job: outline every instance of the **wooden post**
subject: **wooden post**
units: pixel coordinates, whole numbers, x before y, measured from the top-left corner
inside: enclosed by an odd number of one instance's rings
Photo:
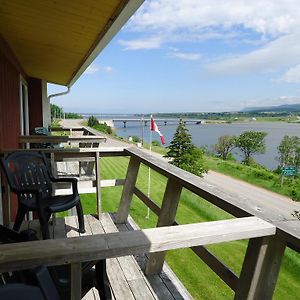
[[[97,211],[98,219],[100,220],[102,215],[102,211],[101,194],[101,181],[100,166],[100,162],[99,151],[95,152],[95,166],[96,184],[96,189],[97,207]]]
[[[182,189],[182,185],[173,179],[169,177],[167,184],[163,200],[161,209],[158,220],[157,227],[168,226],[172,225],[174,223],[179,202]],[[149,255],[149,259],[145,271],[146,275],[158,274],[161,272],[165,258],[166,252],[156,252],[158,253],[153,253]]]
[[[129,165],[127,171],[125,182],[122,193],[121,199],[116,218],[116,223],[125,223],[127,220],[131,203],[137,178],[138,173],[140,164],[140,162],[138,158],[133,156],[130,158]]]
[[[81,263],[79,262],[77,263],[72,263],[71,266],[71,300],[80,300],[81,298],[81,271],[82,273],[81,267]]]
[[[252,300],[258,299],[271,300],[273,295],[281,264],[282,259],[286,245],[284,241],[275,236],[271,237],[259,238],[249,240],[249,242],[244,261],[234,300],[239,300],[243,299]]]

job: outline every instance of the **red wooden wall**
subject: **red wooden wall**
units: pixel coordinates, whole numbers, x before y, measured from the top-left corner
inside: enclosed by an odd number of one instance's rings
[[[0,149],[11,148],[18,148],[18,136],[20,133],[20,104],[19,93],[20,71],[18,67],[16,62],[13,60],[13,56],[9,49],[4,40],[0,38],[0,133],[1,131],[0,140]]]
[[[19,92],[20,88],[20,74],[27,81],[28,89],[29,126],[31,131],[35,127],[42,126],[43,122],[42,105],[42,87],[40,79],[28,78],[22,69],[17,60],[4,39],[0,36],[0,150],[20,148],[19,147],[18,141],[21,130],[20,119],[20,96]],[[14,220],[16,213],[17,206],[18,206],[16,197],[11,194],[11,220]]]

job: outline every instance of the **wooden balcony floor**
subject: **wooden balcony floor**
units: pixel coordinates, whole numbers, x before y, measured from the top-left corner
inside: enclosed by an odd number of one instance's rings
[[[162,273],[159,275],[145,276],[143,272],[147,261],[147,255],[143,255],[127,256],[109,259],[107,261],[107,271],[110,282],[113,299],[164,299],[192,299],[191,296],[173,272],[165,262]],[[116,232],[117,231],[125,231],[139,229],[131,217],[129,217],[127,224],[118,225],[118,229],[114,222],[114,214],[102,214],[101,223],[91,215],[85,215],[85,220],[86,234],[79,234],[77,230],[78,226],[77,221],[77,217],[74,216],[62,218],[57,218],[55,226],[50,228],[51,235],[55,238],[72,237],[83,235],[87,235]],[[23,224],[22,229],[31,228],[36,230],[40,234],[38,221],[34,220],[27,223]],[[93,289],[83,298],[84,300],[100,299],[97,290]]]

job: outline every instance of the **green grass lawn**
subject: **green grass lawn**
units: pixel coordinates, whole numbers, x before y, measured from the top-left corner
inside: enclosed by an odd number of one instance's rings
[[[230,176],[236,178],[277,193],[283,195],[287,196],[297,201],[300,201],[300,180],[298,179],[292,180],[285,177],[283,186],[281,186],[280,181],[280,175],[268,170],[258,167],[248,166],[232,161],[225,161],[221,159],[215,157],[209,156],[205,156],[205,163],[209,170],[213,170]]]
[[[188,289],[195,299],[232,299],[234,293],[189,249],[169,251],[167,255],[167,261],[177,275]],[[180,199],[180,203],[176,218],[179,223],[189,223],[218,220],[231,218],[233,217],[206,201],[184,189]],[[299,299],[300,283],[300,255],[292,250],[287,249],[285,254],[276,289],[274,299]],[[247,245],[247,241],[237,241],[237,242],[225,243],[211,246],[208,248],[220,258],[238,274],[239,274]],[[101,158],[101,175],[103,179],[120,179],[125,178],[128,163],[129,159],[125,157]],[[141,228],[155,227],[158,218],[151,212],[149,220],[146,218],[147,212],[147,207],[138,199],[134,196],[130,211],[131,215]],[[122,187],[110,187],[102,189],[102,193],[103,207],[104,211],[117,211],[122,190]],[[150,197],[160,206],[166,183],[166,179],[155,171],[151,171],[151,193]],[[81,196],[85,214],[96,212],[96,198],[94,194],[82,195]],[[148,168],[142,165],[140,169],[137,185],[145,194],[147,191]]]

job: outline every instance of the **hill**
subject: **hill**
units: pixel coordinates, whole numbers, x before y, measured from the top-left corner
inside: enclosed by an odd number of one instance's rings
[[[256,107],[248,107],[243,109],[242,112],[300,112],[300,103],[296,103],[298,104],[285,104],[277,106]]]

